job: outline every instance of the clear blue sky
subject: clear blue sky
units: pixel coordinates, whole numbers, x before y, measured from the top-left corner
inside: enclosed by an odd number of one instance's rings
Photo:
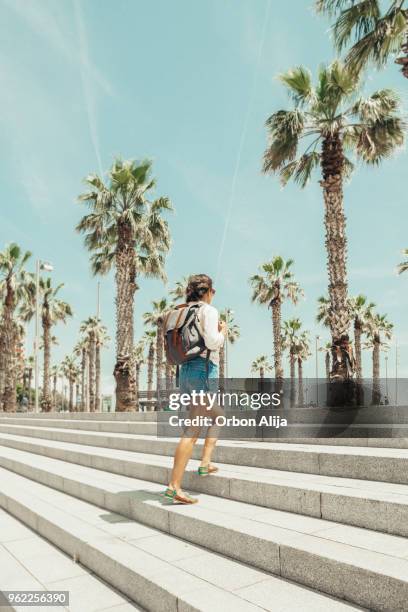
[[[307,296],[296,308],[284,305],[283,317],[299,316],[313,335],[319,332],[326,341],[327,333],[315,325],[316,298],[326,290],[322,194],[316,181],[303,191],[291,185],[282,191],[276,178],[261,175],[261,160],[266,141],[264,123],[268,115],[287,104],[286,94],[274,76],[300,62],[315,70],[320,63],[333,58],[327,22],[313,13],[311,0],[300,0],[296,3],[261,0],[149,0],[0,0],[2,27],[0,47],[1,207],[0,245],[13,241],[55,265],[54,281],[66,283],[62,296],[74,306],[75,319],[56,329],[60,344],[53,353],[56,361],[72,350],[81,321],[96,310],[96,281],[89,272],[88,256],[74,228],[84,210],[75,201],[86,173],[108,168],[115,156],[153,159],[158,195],[169,195],[176,209],[170,220],[173,243],[167,266],[170,287],[181,276],[204,271],[217,277],[216,306],[233,308],[243,336],[231,351],[231,374],[245,376],[252,360],[262,353],[273,353],[270,311],[251,304],[248,280],[259,264],[275,254],[295,258],[294,271]],[[401,374],[408,375],[407,291],[408,277],[395,276],[401,249],[408,246],[405,183],[408,161],[405,150],[378,169],[359,168],[344,193],[348,221],[350,293],[365,292],[394,323],[401,348]],[[142,334],[141,316],[149,307],[150,301],[167,293],[160,282],[143,280],[136,296],[135,318],[137,338]],[[372,70],[365,86],[369,90],[392,85],[405,97],[408,86],[393,64],[380,74]],[[111,277],[102,279],[102,316],[114,339],[114,285]],[[104,392],[112,390],[113,342],[103,359]],[[314,375],[314,358],[306,365],[306,374]],[[220,251],[227,218],[224,248]]]

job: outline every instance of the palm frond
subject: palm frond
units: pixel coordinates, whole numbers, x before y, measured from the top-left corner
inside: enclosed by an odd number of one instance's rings
[[[291,178],[292,179],[302,188],[306,186],[310,179],[314,169],[318,167],[320,163],[320,154],[316,151],[314,151],[303,155],[297,160],[291,162],[282,168],[280,172],[280,177],[282,185],[285,186]]]
[[[334,38],[337,49],[341,51],[349,42],[352,37],[358,40],[365,36],[376,27],[377,22],[380,16],[380,9],[378,0],[363,0],[355,3],[347,9],[342,11],[333,27]]]
[[[286,86],[295,103],[301,105],[311,100],[314,96],[314,92],[312,84],[311,74],[309,70],[302,66],[298,66],[293,68],[279,76],[280,81]]]
[[[406,272],[408,269],[408,260],[399,264],[397,269],[399,274]],[[408,249],[405,249],[401,252],[406,256],[408,256]]]

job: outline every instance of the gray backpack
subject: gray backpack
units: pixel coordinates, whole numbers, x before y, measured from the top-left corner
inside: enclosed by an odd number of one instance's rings
[[[206,350],[205,342],[200,330],[199,319],[199,311],[202,306],[199,302],[189,304],[181,304],[169,312],[165,318],[163,327],[165,344],[166,355],[168,363],[172,365],[179,365],[198,357],[202,352]],[[210,352],[208,349],[207,358]]]

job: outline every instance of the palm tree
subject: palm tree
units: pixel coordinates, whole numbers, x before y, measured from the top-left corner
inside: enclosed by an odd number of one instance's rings
[[[303,373],[303,364],[311,354],[310,345],[309,332],[303,331],[297,339],[297,343],[295,349],[295,356],[297,361],[298,369],[298,405],[300,406],[304,405]]]
[[[330,360],[331,356],[332,344],[331,342],[327,342],[324,346],[320,347],[318,350],[325,353],[325,363],[326,379],[330,381]]]
[[[80,327],[80,331],[86,339],[88,358],[88,372],[89,408],[90,412],[95,412],[96,406],[96,347],[98,327],[100,323],[98,318],[95,316],[91,316],[82,323]]]
[[[31,394],[32,386],[32,382],[34,366],[34,356],[29,356],[26,360],[27,382],[27,387],[28,393],[27,391],[28,403],[28,410],[32,410],[32,392]]]
[[[265,355],[261,355],[252,362],[251,367],[251,372],[254,373],[259,374],[260,379],[264,379],[265,373],[270,372],[274,369],[273,368],[269,360],[268,356]]]
[[[2,363],[3,376],[1,401],[6,412],[16,412],[16,346],[18,339],[18,328],[15,318],[15,313],[18,305],[23,301],[30,301],[34,293],[34,284],[31,276],[23,269],[31,256],[30,252],[23,252],[17,244],[11,243],[0,255],[0,298],[2,303],[1,338],[0,344],[3,356]]]
[[[299,342],[299,337],[298,333],[300,330],[302,325],[299,318],[294,318],[287,321],[285,321],[282,327],[282,349],[287,350],[289,354],[290,372],[290,405],[294,407],[295,401],[295,368],[297,356],[297,350]]]
[[[378,91],[368,98],[357,98],[359,91],[359,76],[336,59],[330,65],[320,68],[317,86],[312,85],[311,73],[303,67],[297,67],[279,77],[293,97],[294,109],[277,111],[267,121],[270,139],[264,158],[264,173],[278,173],[284,186],[291,178],[302,187],[306,185],[315,169],[320,167],[325,208],[326,245],[329,279],[329,321],[333,344],[340,342],[341,337],[349,332],[350,314],[347,304],[348,290],[346,262],[347,254],[346,227],[343,203],[343,182],[353,168],[353,164],[346,155],[346,150],[354,151],[356,157],[369,164],[377,164],[403,144],[405,127],[399,112],[399,99],[396,93],[388,89]],[[333,370],[339,373],[348,369],[337,362],[333,350]],[[306,138],[305,148],[298,158],[299,142]]]
[[[354,337],[357,380],[361,382],[362,376],[361,338],[361,335],[367,331],[367,323],[372,313],[373,308],[375,308],[375,304],[372,302],[368,302],[366,296],[360,294],[355,297],[349,299],[349,305],[354,324]]]
[[[164,331],[163,326],[165,315],[169,308],[166,298],[162,298],[161,300],[152,302],[153,307],[151,312],[147,312],[143,315],[144,323],[151,326],[156,329],[156,397],[157,401],[155,409],[160,410],[162,406],[162,400],[161,395],[163,375],[163,368],[164,362],[163,358],[164,342]]]
[[[41,299],[41,317],[43,333],[43,354],[44,358],[43,387],[43,392],[41,404],[43,411],[48,412],[52,409],[52,400],[50,390],[51,344],[52,346],[51,328],[58,322],[66,323],[67,318],[73,315],[72,310],[69,304],[58,298],[58,293],[65,284],[61,284],[53,289],[50,278],[45,279],[41,278],[39,284]]]
[[[408,47],[407,43],[408,29],[408,7],[405,0],[388,0],[387,6],[383,12],[380,0],[321,0],[316,0],[317,11],[332,16],[339,15],[333,26],[334,39],[337,50],[342,51],[354,38],[354,43],[346,57],[346,64],[356,71],[361,71],[367,64],[372,63],[379,68],[383,67],[388,61],[390,57],[394,58],[397,53],[402,52],[403,56],[395,59],[395,63],[402,65],[401,73],[408,79]]]
[[[392,337],[393,324],[387,320],[387,315],[380,315],[372,312],[367,320],[368,336],[368,341],[365,346],[372,349],[372,372],[373,382],[372,401],[373,405],[378,405],[381,397],[380,384],[380,351],[382,347],[387,349],[387,344],[383,341],[383,337],[388,340]]]
[[[408,269],[408,260],[403,262],[398,265],[398,273],[400,274],[407,271]],[[401,252],[406,256],[408,256],[408,249],[405,249]]]
[[[60,374],[60,366],[58,365],[53,365],[51,368],[51,377],[53,382],[52,395],[52,409],[55,411],[57,407],[57,386],[58,378]]]
[[[272,309],[272,320],[274,344],[274,362],[275,378],[280,389],[283,378],[282,364],[281,319],[281,307],[283,300],[288,299],[296,304],[303,292],[295,281],[291,269],[294,261],[290,259],[286,261],[280,256],[274,256],[272,260],[261,265],[259,269],[260,273],[251,277],[250,281],[253,290],[252,301],[264,305],[266,305]]]
[[[97,322],[95,328],[95,388],[96,402],[95,411],[100,412],[102,408],[101,383],[101,349],[107,347],[111,338],[108,335],[106,326],[102,324],[101,320],[97,318]]]
[[[78,367],[74,356],[66,356],[61,365],[62,371],[65,377],[67,378],[69,386],[69,410],[70,412],[74,411],[74,386],[80,374],[80,370]]]
[[[81,358],[80,374],[81,386],[81,400],[80,409],[82,412],[89,411],[88,391],[87,382],[87,374],[89,359],[89,338],[83,335],[77,343],[74,349],[74,355]]]
[[[164,278],[163,263],[170,246],[170,236],[167,222],[162,218],[162,213],[172,209],[169,199],[163,196],[152,201],[147,197],[156,184],[151,178],[151,161],[125,161],[118,159],[110,168],[107,184],[98,175],[90,175],[85,179],[89,190],[78,198],[93,209],[78,223],[77,230],[85,234],[85,244],[92,253],[92,268],[94,273],[107,274],[114,265],[116,272],[116,362],[114,372],[116,383],[116,411],[135,410],[135,369],[132,361],[134,338],[133,318],[134,314],[134,295],[137,288],[137,277],[142,275]]]
[[[226,309],[220,313],[220,321],[224,321],[227,325],[227,332],[226,341],[220,349],[219,356],[219,377],[222,382],[225,379],[226,361],[226,342],[232,345],[240,338],[240,331],[239,326],[235,324],[233,315],[231,309]]]
[[[154,371],[155,351],[156,336],[157,336],[156,330],[152,329],[145,332],[144,336],[144,340],[148,348],[147,359],[147,399],[151,402],[153,398],[153,375]]]
[[[188,284],[188,277],[183,277],[178,281],[176,282],[174,288],[169,292],[172,297],[174,302],[180,301],[185,299],[187,286]]]
[[[140,377],[141,367],[145,362],[145,349],[146,347],[145,342],[145,338],[142,338],[136,345],[134,348],[134,354],[133,358],[135,365],[135,371],[136,393],[136,411],[140,410],[139,409],[139,403],[140,381]]]

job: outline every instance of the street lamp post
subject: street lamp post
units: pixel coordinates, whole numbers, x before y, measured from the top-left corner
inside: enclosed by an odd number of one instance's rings
[[[53,272],[53,266],[49,263],[38,260],[36,261],[35,282],[36,287],[35,298],[35,328],[34,351],[34,365],[35,387],[35,412],[39,413],[39,354],[40,332],[40,271]]]

